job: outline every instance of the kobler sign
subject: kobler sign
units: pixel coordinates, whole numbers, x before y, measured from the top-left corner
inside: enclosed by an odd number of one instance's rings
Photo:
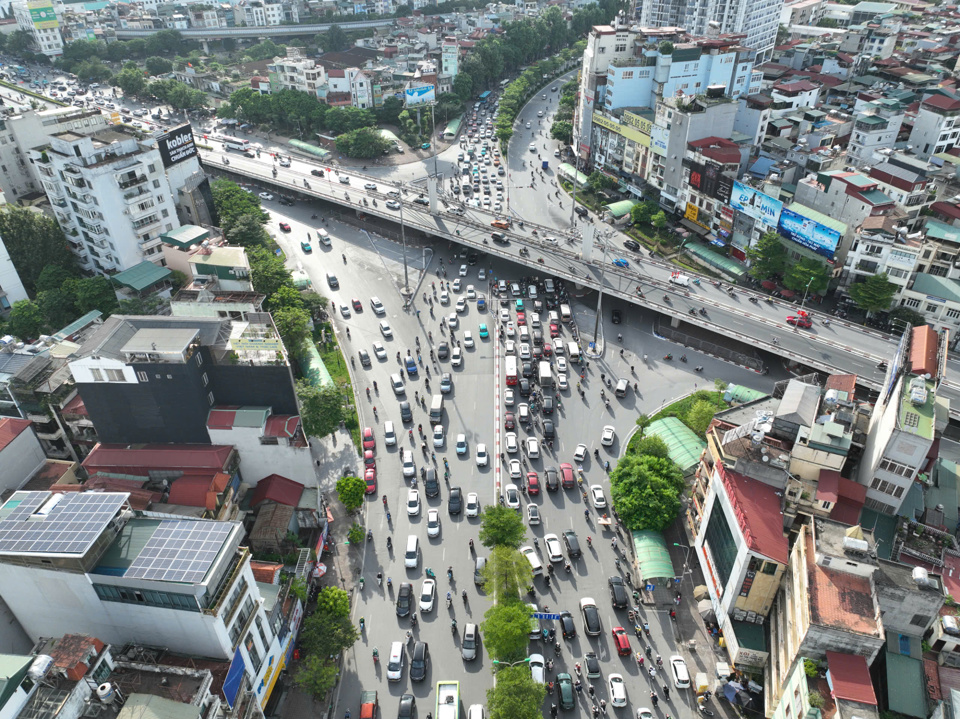
[[[165,168],[169,167],[197,155],[197,149],[195,144],[191,126],[187,124],[168,132],[159,139],[158,144],[163,164]]]

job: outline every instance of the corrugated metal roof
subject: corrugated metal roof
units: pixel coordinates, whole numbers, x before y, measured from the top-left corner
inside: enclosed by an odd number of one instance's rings
[[[171,276],[173,271],[168,268],[158,266],[148,260],[144,261],[128,269],[114,275],[110,278],[115,284],[129,288],[135,291],[142,291]]]
[[[904,655],[887,651],[886,655],[887,707],[892,711],[919,719],[926,719],[928,712],[925,690],[925,681],[922,663],[918,660]]]
[[[922,294],[944,299],[950,301],[960,303],[960,281],[936,276],[926,273],[918,273],[911,288],[912,291]]]
[[[671,578],[675,576],[675,571],[667,549],[666,541],[661,533],[645,530],[632,532],[633,543],[642,579],[646,581],[656,579]]]
[[[646,431],[646,435],[659,437],[667,444],[670,459],[686,474],[698,464],[704,447],[706,443],[676,417],[667,417],[651,423]]]

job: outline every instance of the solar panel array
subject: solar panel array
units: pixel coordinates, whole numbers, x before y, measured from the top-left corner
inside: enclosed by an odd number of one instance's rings
[[[17,493],[11,498],[11,502],[19,500],[19,504],[5,517],[0,521],[0,552],[25,554],[29,553],[82,555],[90,548],[127,500],[127,493],[109,493],[89,492],[66,494],[45,514],[35,514],[52,495],[46,491]]]
[[[195,583],[201,582],[214,562],[226,539],[233,529],[234,524],[221,522],[181,520],[168,520],[161,523],[124,575],[126,577],[161,581]]]

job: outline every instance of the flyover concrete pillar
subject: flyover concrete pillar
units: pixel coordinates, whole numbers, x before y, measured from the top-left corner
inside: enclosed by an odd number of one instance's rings
[[[675,328],[679,327],[681,321],[679,317],[671,316],[670,319],[670,324],[671,328]]]

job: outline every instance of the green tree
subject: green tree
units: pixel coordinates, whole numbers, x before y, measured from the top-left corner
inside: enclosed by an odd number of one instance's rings
[[[269,220],[269,215],[262,210],[260,200],[255,194],[246,192],[235,183],[228,180],[218,179],[211,183],[211,188],[217,216],[217,223],[226,233],[241,216],[250,215],[263,224]]]
[[[546,696],[546,686],[533,680],[529,667],[524,664],[513,667],[505,667],[497,672],[497,680],[494,686],[487,690],[488,716],[492,719],[541,719],[543,715],[543,703]]]
[[[572,143],[572,137],[573,129],[572,122],[568,121],[555,121],[550,128],[550,137],[568,145]]]
[[[506,546],[517,549],[526,537],[526,528],[522,518],[515,510],[494,504],[485,507],[481,516],[481,527],[479,533],[479,540],[485,547]]]
[[[366,531],[363,526],[356,522],[354,522],[348,531],[347,542],[350,544],[358,546],[363,542],[366,535]]]
[[[156,56],[146,58],[144,65],[146,70],[149,75],[154,76],[168,73],[173,70],[173,63],[168,59]]]
[[[671,55],[674,49],[674,47],[672,43],[668,41],[662,41],[659,46],[659,51],[661,55]]]
[[[346,34],[338,24],[334,23],[330,27],[327,32],[320,36],[318,41],[325,52],[338,52],[343,50],[347,47],[349,40]]]
[[[107,277],[99,276],[67,280],[64,286],[73,296],[76,308],[79,314],[82,315],[93,310],[98,310],[107,315],[112,314],[118,306],[118,301],[112,283]]]
[[[146,40],[145,49],[150,55],[159,55],[170,56],[181,55],[187,49],[188,45],[179,31],[165,29],[157,32],[152,35]]]
[[[294,287],[289,285],[279,288],[269,299],[269,309],[274,312],[283,308],[299,309],[303,310],[305,307],[302,293]]]
[[[879,312],[888,310],[898,287],[889,281],[887,273],[880,273],[868,277],[865,281],[856,283],[850,286],[847,292],[859,308],[868,312]]]
[[[350,613],[350,594],[345,590],[335,586],[325,586],[317,593],[317,607],[315,611],[338,617],[349,617]]]
[[[481,625],[484,645],[489,656],[497,660],[507,662],[516,661],[525,656],[529,641],[528,635],[530,628],[530,608],[514,598],[503,600],[499,598],[485,613],[485,618]]]
[[[334,687],[340,672],[339,667],[331,660],[322,658],[317,655],[307,655],[300,663],[294,677],[294,681],[300,689],[318,699],[325,697]]]
[[[787,269],[789,257],[779,234],[775,232],[767,232],[762,235],[757,244],[746,250],[746,255],[751,264],[749,270],[750,276],[762,281],[782,274]]]
[[[107,82],[113,75],[112,71],[101,61],[95,58],[83,62],[76,66],[75,73],[81,81],[92,82]]]
[[[301,416],[305,433],[312,437],[323,437],[335,431],[345,419],[345,402],[343,388],[331,385],[326,385],[317,388],[305,380],[298,380],[297,385],[297,394],[300,402]]]
[[[336,613],[317,611],[304,620],[301,640],[306,656],[318,658],[318,662],[313,664],[308,674],[300,679],[300,674],[308,664],[302,664],[296,679],[298,685],[311,692],[319,692],[322,697],[332,685],[328,686],[329,677],[323,666],[330,664],[336,669],[335,658],[344,650],[352,646],[361,637],[357,628],[351,621],[350,617]]]
[[[301,308],[283,307],[272,312],[273,319],[286,347],[291,351],[299,352],[310,335],[310,317],[307,311]]]
[[[38,304],[30,300],[19,300],[13,304],[7,321],[6,330],[22,341],[27,342],[37,338],[45,326],[45,319],[43,313]]]
[[[32,46],[32,34],[26,31],[18,29],[12,32],[7,39],[6,48],[9,53],[16,55],[22,55]]]
[[[252,215],[241,215],[229,224],[229,229],[224,232],[230,244],[250,248],[256,247],[265,248],[270,242],[270,237],[259,218]]]
[[[339,479],[336,486],[339,499],[348,511],[352,512],[359,508],[363,504],[365,489],[365,483],[363,479],[353,476],[346,476]]]
[[[900,306],[890,311],[889,315],[892,320],[898,320],[904,323],[915,327],[927,324],[926,318],[922,314],[911,308],[903,306]]]
[[[683,488],[683,475],[679,468],[669,460],[650,455],[644,456],[630,454],[623,457],[611,473],[611,497],[624,525],[631,530],[644,530],[663,531],[676,517],[680,508],[680,493]]]
[[[659,204],[650,200],[647,200],[634,206],[631,211],[631,218],[635,224],[650,225],[655,214],[659,212]]]
[[[587,181],[590,187],[595,193],[605,189],[610,189],[616,186],[617,182],[612,178],[598,171],[595,171],[590,174]]]
[[[123,91],[124,95],[131,96],[137,96],[143,94],[147,86],[147,82],[142,72],[138,70],[130,69],[124,69],[113,78],[113,83]]]
[[[825,263],[809,258],[803,258],[791,265],[784,276],[783,283],[785,287],[794,291],[820,295],[825,294],[832,274]]]
[[[36,282],[35,288],[38,292],[49,290],[58,290],[62,289],[67,280],[74,278],[76,275],[72,268],[68,268],[61,266],[49,266],[42,270]]]
[[[651,219],[651,224],[655,229],[658,240],[661,236],[662,231],[667,225],[667,219],[665,214],[662,210],[655,213]]]
[[[686,414],[686,423],[697,435],[704,435],[716,412],[716,406],[710,402],[705,400],[697,400]]]
[[[313,291],[302,291],[301,297],[304,307],[309,313],[312,318],[318,319],[321,311],[325,309],[329,304],[329,300],[325,297]]]
[[[0,233],[13,264],[27,292],[31,295],[35,294],[37,280],[45,269],[52,266],[63,268],[74,274],[76,266],[75,260],[70,250],[65,236],[53,218],[28,208],[7,205],[0,213]]]
[[[818,27],[829,28],[838,28],[838,20],[831,18],[822,18],[817,24]]]
[[[638,441],[635,447],[636,453],[640,455],[649,455],[665,459],[669,459],[669,448],[664,440],[660,436],[653,435],[645,437]]]
[[[270,297],[279,289],[284,286],[293,286],[293,282],[289,272],[285,267],[283,259],[263,248],[253,248],[248,251],[250,267],[251,282],[255,291]]]
[[[390,142],[379,133],[375,128],[363,127],[341,134],[336,141],[336,147],[338,152],[348,157],[366,159],[375,158],[384,154],[390,148]]]
[[[76,310],[73,296],[68,292],[58,288],[47,290],[37,292],[36,302],[44,318],[44,324],[53,327],[64,327],[81,315]]]
[[[529,562],[519,551],[514,548],[500,545],[493,547],[483,572],[484,586],[488,593],[498,597],[520,597],[532,583],[533,575]]]
[[[459,97],[461,101],[465,103],[469,101],[473,94],[473,80],[468,74],[462,73],[458,73],[454,79],[453,86],[453,92]]]
[[[398,116],[403,109],[403,101],[397,97],[392,95],[385,99],[381,107],[376,110],[377,119],[379,123],[384,124],[396,125],[398,121]]]

